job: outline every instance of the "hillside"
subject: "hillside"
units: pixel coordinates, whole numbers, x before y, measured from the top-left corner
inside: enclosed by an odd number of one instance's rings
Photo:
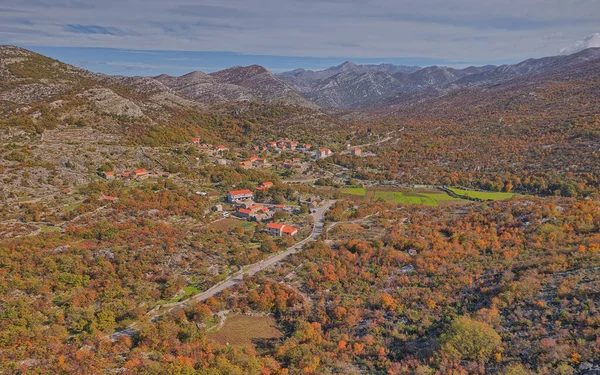
[[[600,112],[600,63],[595,50],[555,60],[512,67],[424,68],[346,64],[324,72],[295,71],[286,76],[302,77],[320,88],[313,99],[326,106],[370,107],[363,110],[325,112],[293,89],[290,79],[273,75],[261,66],[235,67],[210,74],[194,72],[181,76],[127,77],[95,74],[16,47],[0,47],[0,363],[0,373],[88,374],[293,375],[317,374],[380,375],[438,374],[549,375],[596,375],[600,368]],[[462,85],[455,83],[473,76],[500,76]]]

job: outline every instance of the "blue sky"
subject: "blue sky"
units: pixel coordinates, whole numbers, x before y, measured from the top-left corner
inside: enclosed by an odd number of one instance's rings
[[[529,58],[572,52],[600,44],[600,0],[274,0],[102,0],[3,0],[0,4],[0,44],[19,45],[78,66],[104,73],[130,75],[183,74],[192,70],[213,71],[236,65],[260,64],[276,72],[297,68],[322,69],[350,60],[359,63],[376,63],[385,62],[407,65],[444,65],[458,67],[515,62]]]

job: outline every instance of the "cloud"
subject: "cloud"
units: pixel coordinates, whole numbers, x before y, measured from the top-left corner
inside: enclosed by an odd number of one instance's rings
[[[23,46],[96,47],[131,50],[221,51],[261,55],[359,58],[424,58],[471,62],[475,64],[507,60],[511,61],[554,54],[570,40],[576,40],[597,31],[600,2],[596,0],[426,0],[201,0],[144,0],[142,6],[139,0],[105,0],[98,2],[79,0],[6,0],[1,5],[10,12],[0,11],[0,41]],[[18,24],[17,18],[31,20],[31,25]]]
[[[589,48],[600,48],[600,33],[594,33],[581,40],[578,41],[570,47],[566,47],[559,50],[559,54],[563,55],[567,55],[579,52]]]
[[[115,36],[120,36],[127,35],[127,33],[117,28],[111,27],[106,27],[95,25],[68,24],[64,26],[64,30],[71,33],[92,34],[110,35]]]

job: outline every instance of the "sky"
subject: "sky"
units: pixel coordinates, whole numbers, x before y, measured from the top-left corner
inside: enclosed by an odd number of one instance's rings
[[[0,5],[0,44],[18,45],[89,70],[111,74],[133,75],[182,74],[195,70],[210,72],[237,65],[260,64],[276,73],[296,68],[323,69],[349,60],[359,63],[389,63],[420,66],[439,65],[462,67],[473,65],[513,63],[529,58],[576,52],[587,47],[600,47],[600,0],[266,0],[1,0]]]

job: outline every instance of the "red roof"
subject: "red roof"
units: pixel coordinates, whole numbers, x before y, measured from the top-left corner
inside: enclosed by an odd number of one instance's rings
[[[356,147],[352,149],[354,151],[361,150],[359,147]]]
[[[133,172],[137,175],[138,174],[143,174],[147,173],[147,170],[145,169],[138,169]]]
[[[247,189],[242,189],[244,190],[239,190],[231,191],[228,193],[232,196],[243,195],[252,194],[252,192],[251,191]]]
[[[284,228],[285,226],[284,224],[276,223],[269,223],[267,226],[268,229],[275,229],[280,230]]]
[[[238,212],[241,213],[249,215],[253,212],[252,211],[248,209],[240,208],[239,207]]]
[[[293,227],[284,225],[283,230],[284,233],[293,233],[297,232],[297,229]]]
[[[116,173],[114,172],[110,171],[112,172],[104,172],[104,175],[109,176],[113,175]]]
[[[320,148],[320,152],[330,152],[331,150],[327,148]]]
[[[199,138],[192,138],[192,143],[199,143],[201,139]]]
[[[282,204],[276,204],[275,207],[278,208],[283,208],[286,207]]]

